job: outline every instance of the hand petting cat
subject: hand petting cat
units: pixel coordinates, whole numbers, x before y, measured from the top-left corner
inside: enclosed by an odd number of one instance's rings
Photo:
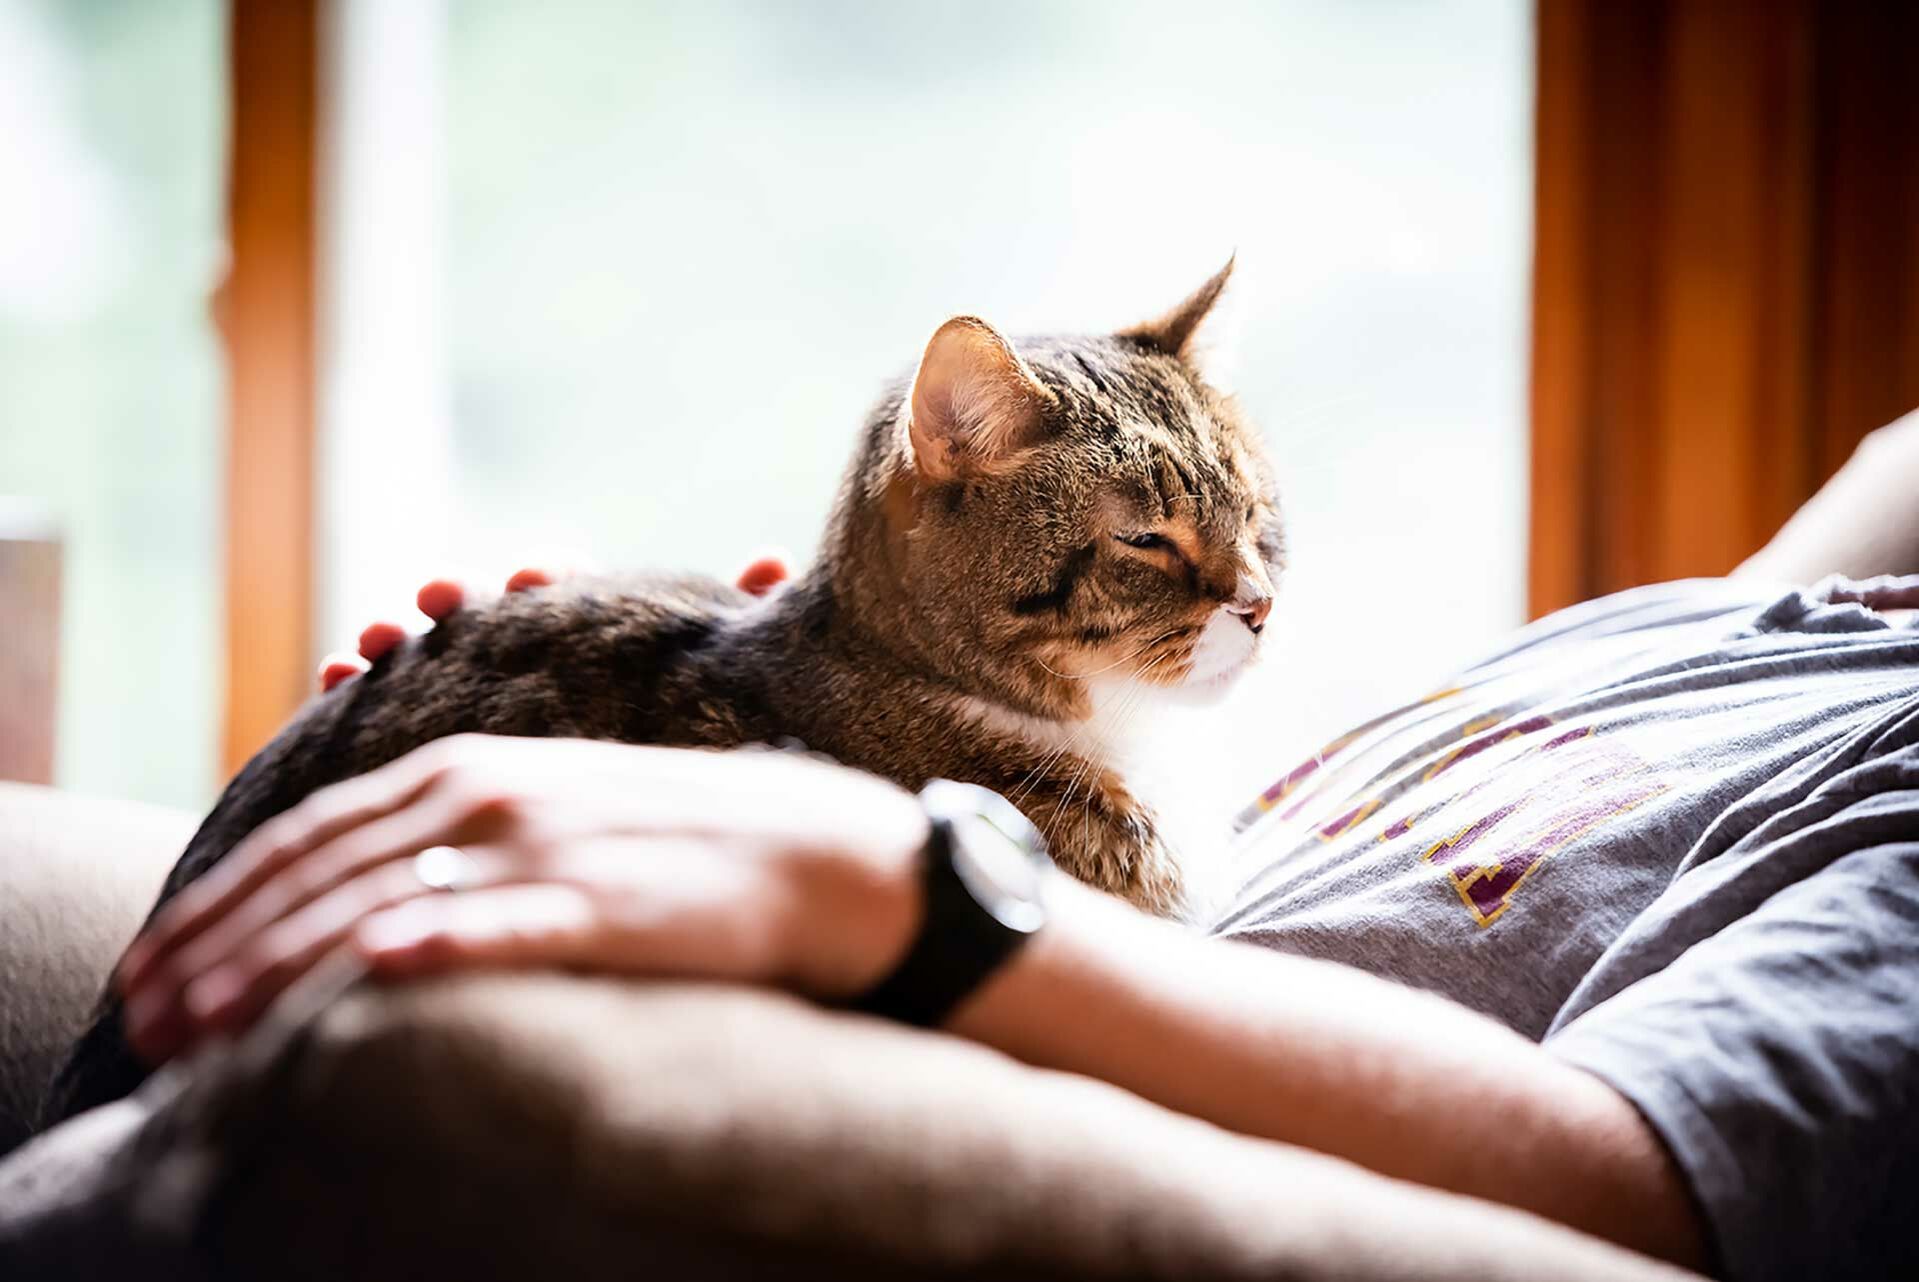
[[[400,643],[408,633],[402,624],[385,619],[369,624],[358,637],[357,652],[331,652],[321,663],[318,679],[321,692],[330,691],[345,680],[358,675]],[[467,603],[467,589],[459,580],[439,577],[423,585],[415,601],[420,612],[437,623]],[[765,596],[789,577],[789,568],[783,554],[765,554],[750,562],[737,576],[736,586],[754,596]],[[507,581],[504,589],[510,593],[551,585],[566,576],[564,572],[528,566],[515,572]]]
[[[553,966],[640,976],[695,977],[775,986],[829,1001],[859,995],[898,965],[926,912],[916,858],[928,835],[924,811],[897,785],[798,754],[761,750],[710,752],[585,740],[463,736],[440,739],[376,770],[320,790],[268,823],[164,905],[117,970],[133,1048],[156,1064],[214,1034],[239,1031],[324,954],[345,943],[387,978],[481,966]],[[1635,1107],[1601,1080],[1489,1019],[1437,998],[1333,963],[1201,937],[1062,876],[1049,885],[1047,927],[961,1005],[944,1027],[1029,1063],[1100,1080],[1228,1129],[1314,1148],[1398,1178],[1517,1206],[1687,1265],[1704,1261],[1703,1238],[1676,1167]],[[472,867],[453,894],[424,887],[414,852],[457,845]],[[1459,1098],[1494,1100],[1504,1125],[1489,1129]]]
[[[150,1063],[161,1063],[213,1033],[240,1031],[291,983],[344,943],[384,977],[475,966],[558,966],[631,974],[714,978],[778,986],[825,1000],[846,998],[873,986],[901,957],[921,914],[917,857],[927,838],[927,819],[913,797],[892,783],[799,754],[770,751],[699,752],[593,741],[465,735],[442,739],[367,774],[318,791],[244,840],[227,859],[166,903],[116,971],[132,1046]],[[439,849],[461,866],[457,893],[432,893],[417,853]]]

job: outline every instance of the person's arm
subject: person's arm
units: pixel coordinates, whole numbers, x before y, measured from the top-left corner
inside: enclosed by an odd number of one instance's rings
[[[1383,1174],[1516,1206],[1662,1258],[1700,1268],[1705,1248],[1691,1197],[1664,1146],[1630,1103],[1598,1078],[1561,1062],[1528,1040],[1459,1006],[1341,966],[1198,936],[1061,878],[1049,927],[956,1013],[951,1029],[1034,1064],[1100,1078],[1179,1111],[1240,1131],[1331,1153]]]
[[[1919,482],[1919,410],[1865,436],[1849,460],[1800,508],[1763,548],[1733,571],[1733,577],[1806,585],[1835,573],[1857,579],[1919,573],[1919,506],[1911,501]]]
[[[157,1062],[210,1033],[244,1027],[284,987],[333,948],[350,940],[379,972],[394,978],[454,967],[561,965],[627,973],[703,976],[782,986],[835,1002],[866,992],[903,956],[921,913],[917,867],[928,824],[913,797],[873,777],[774,752],[708,753],[569,741],[471,738],[441,742],[313,797],[264,827],[162,909],[120,966],[133,1046]],[[1046,929],[954,1013],[951,1030],[1041,1066],[1087,1074],[1232,1130],[1312,1147],[1389,1175],[1509,1204],[1684,1264],[1701,1260],[1700,1236],[1687,1194],[1654,1134],[1618,1093],[1511,1032],[1452,1004],[1338,967],[1196,936],[1059,876]],[[468,888],[435,895],[418,875],[415,852],[442,844],[461,848],[471,866]]]

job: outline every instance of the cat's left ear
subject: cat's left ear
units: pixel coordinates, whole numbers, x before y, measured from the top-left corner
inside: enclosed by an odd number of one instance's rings
[[[988,472],[1020,450],[1041,440],[1056,399],[1003,337],[987,323],[973,316],[951,318],[931,337],[915,376],[908,404],[907,436],[917,472],[931,481],[949,481],[968,473]]]
[[[1144,343],[1167,355],[1190,361],[1195,357],[1196,338],[1204,321],[1212,311],[1233,272],[1236,261],[1236,253],[1217,273],[1170,311],[1155,319],[1120,332],[1120,337]]]

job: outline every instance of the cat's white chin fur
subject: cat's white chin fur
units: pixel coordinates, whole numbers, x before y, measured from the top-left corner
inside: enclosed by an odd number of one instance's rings
[[[1230,827],[1199,802],[1193,790],[1183,786],[1180,773],[1186,753],[1172,752],[1164,741],[1153,751],[1158,709],[1216,704],[1256,657],[1257,639],[1240,618],[1222,609],[1203,631],[1186,678],[1177,686],[1156,685],[1115,674],[1093,675],[1084,682],[1092,714],[1080,721],[1060,721],[1023,714],[975,696],[960,696],[958,706],[964,714],[1000,732],[1014,735],[1045,751],[1063,750],[1120,772],[1137,795],[1153,809],[1163,841],[1179,861],[1186,886],[1186,901],[1178,916],[1189,923],[1204,925],[1222,903],[1220,879],[1226,870],[1225,853]]]
[[[1129,675],[1103,674],[1086,677],[1084,686],[1092,713],[1082,721],[1057,721],[1031,716],[974,696],[962,696],[958,701],[961,711],[1001,732],[1014,734],[1045,750],[1063,749],[1120,769],[1134,759],[1152,723],[1154,706],[1207,706],[1221,701],[1256,657],[1258,639],[1239,617],[1222,608],[1204,627],[1185,676],[1176,686],[1148,683]]]
[[[1194,649],[1187,673],[1179,685],[1168,689],[1177,703],[1189,705],[1209,705],[1219,701],[1253,662],[1258,648],[1258,638],[1239,616],[1221,608],[1206,624]]]

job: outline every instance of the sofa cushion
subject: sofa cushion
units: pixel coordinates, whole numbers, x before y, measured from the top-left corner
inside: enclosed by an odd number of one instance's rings
[[[44,1089],[57,1061],[85,1023],[107,973],[148,912],[164,878],[190,836],[196,820],[190,814],[141,804],[84,798],[34,786],[0,783],[0,1155],[9,1151],[30,1135]]]

